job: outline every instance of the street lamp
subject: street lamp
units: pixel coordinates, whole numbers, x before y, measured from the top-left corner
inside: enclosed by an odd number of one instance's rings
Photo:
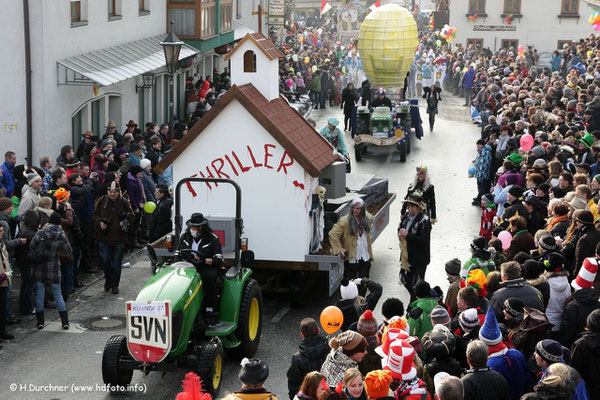
[[[167,70],[170,76],[169,85],[170,117],[169,115],[170,136],[174,130],[174,77],[179,59],[180,50],[184,43],[173,33],[173,26],[174,22],[172,20],[170,32],[163,42],[160,43],[163,48]]]

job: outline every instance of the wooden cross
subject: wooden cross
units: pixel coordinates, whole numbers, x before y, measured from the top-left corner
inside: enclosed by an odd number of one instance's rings
[[[262,10],[262,7],[260,3],[258,5],[258,11],[252,11],[252,15],[258,15],[258,30],[262,35],[262,15],[268,15],[268,12]]]

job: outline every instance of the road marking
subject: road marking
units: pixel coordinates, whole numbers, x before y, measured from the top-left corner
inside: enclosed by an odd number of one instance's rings
[[[387,157],[386,162],[387,163],[391,163],[393,156],[393,155],[396,150],[395,147],[394,149],[390,149],[390,150]]]
[[[273,324],[276,324],[280,322],[280,321],[287,313],[291,309],[290,304],[287,304],[279,310],[271,320],[270,322]]]

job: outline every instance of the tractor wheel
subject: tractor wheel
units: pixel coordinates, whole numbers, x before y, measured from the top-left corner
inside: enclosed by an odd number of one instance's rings
[[[355,158],[357,162],[362,161],[362,149],[363,145],[357,144],[356,143],[354,147],[355,153]]]
[[[222,382],[222,378],[224,362],[224,356],[225,356],[222,343],[220,341],[203,344],[198,351],[198,358],[196,372],[201,378],[205,391],[210,394],[213,398],[217,398]]]
[[[102,372],[103,382],[108,385],[115,388],[115,391],[124,391],[131,382],[133,374],[133,370],[123,369],[119,368],[119,362],[122,357],[130,355],[127,349],[127,341],[125,335],[114,335],[109,339],[104,348],[102,359]]]
[[[410,154],[411,152],[411,146],[410,133],[410,129],[406,139],[407,154]]]
[[[402,162],[406,162],[407,154],[407,147],[406,143],[404,143],[397,146],[400,153],[400,161]]]
[[[243,291],[238,320],[238,326],[235,332],[236,337],[241,342],[239,346],[225,350],[230,357],[240,359],[244,357],[251,358],[255,353],[258,347],[260,340],[262,328],[263,298],[258,281],[250,278],[246,283]]]

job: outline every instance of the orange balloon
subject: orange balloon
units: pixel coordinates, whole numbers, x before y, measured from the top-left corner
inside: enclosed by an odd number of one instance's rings
[[[343,313],[338,307],[334,306],[329,306],[324,308],[320,316],[320,322],[324,330],[327,334],[331,334],[335,332],[341,328],[343,321]]]

